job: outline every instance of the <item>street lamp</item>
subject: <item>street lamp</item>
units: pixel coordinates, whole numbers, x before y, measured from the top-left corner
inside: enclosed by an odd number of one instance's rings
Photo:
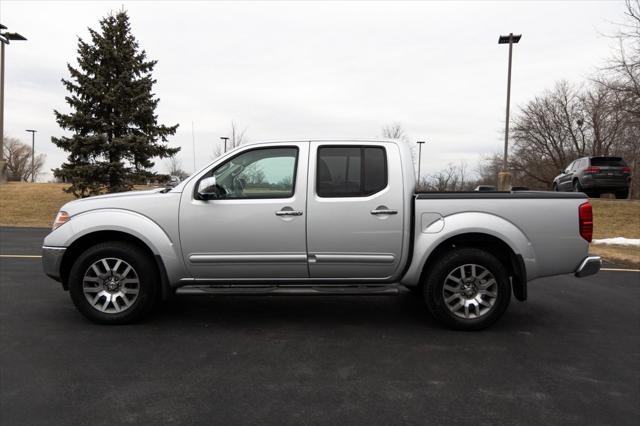
[[[424,142],[426,141],[417,141],[417,143],[419,147],[419,151],[418,168],[418,185],[420,185],[421,179],[421,158],[422,144],[426,143]]]
[[[18,33],[4,32],[8,28],[0,23],[0,74],[1,72],[0,81],[0,183],[4,183],[6,180],[5,170],[4,151],[3,147],[4,139],[4,79],[5,75],[4,64],[4,56],[5,44],[10,44],[10,41],[22,41],[27,39]]]
[[[26,132],[30,132],[32,135],[32,142],[31,163],[31,179],[32,183],[35,182],[35,173],[34,162],[35,142],[35,134],[38,130],[27,129]]]
[[[229,139],[229,137],[220,137],[220,139],[224,141],[224,153],[226,153],[227,149],[227,142]]]
[[[501,191],[509,190],[511,186],[511,176],[507,169],[508,159],[508,147],[509,125],[510,96],[511,86],[512,53],[513,44],[518,43],[520,40],[522,35],[515,35],[512,32],[508,35],[503,35],[499,36],[498,44],[509,44],[508,74],[507,89],[506,111],[505,130],[505,136],[504,151],[502,171],[498,176],[498,189]]]

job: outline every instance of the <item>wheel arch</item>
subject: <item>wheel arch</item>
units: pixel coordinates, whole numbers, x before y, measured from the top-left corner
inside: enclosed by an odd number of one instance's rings
[[[78,250],[82,250],[90,245],[105,241],[125,241],[138,245],[153,257],[158,268],[162,281],[162,292],[163,296],[171,290],[172,284],[185,277],[185,266],[182,258],[177,234],[172,239],[159,224],[151,219],[139,213],[123,209],[96,209],[73,215],[69,221],[53,231],[45,237],[44,246],[66,248],[61,263],[60,277],[66,289],[70,262],[77,257]]]
[[[427,258],[421,269],[418,285],[422,285],[431,267],[443,254],[448,252],[457,248],[477,248],[488,252],[495,256],[505,267],[510,277],[514,295],[517,300],[524,301],[527,299],[527,286],[526,269],[523,258],[520,254],[516,254],[512,248],[503,240],[495,236],[480,232],[468,232],[454,235],[439,243]]]
[[[66,249],[61,262],[60,271],[60,276],[64,289],[68,291],[68,280],[70,272],[74,262],[81,253],[93,246],[102,242],[115,241],[128,243],[134,245],[144,251],[154,262],[160,281],[161,298],[164,300],[168,298],[171,293],[166,269],[161,256],[155,253],[148,244],[139,238],[129,233],[117,230],[100,230],[84,234],[75,240]]]

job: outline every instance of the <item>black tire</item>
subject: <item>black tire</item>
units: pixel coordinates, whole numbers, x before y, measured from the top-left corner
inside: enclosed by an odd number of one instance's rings
[[[583,188],[578,179],[577,179],[573,181],[573,192],[583,192]]]
[[[629,190],[627,189],[628,190],[614,192],[616,193],[615,194],[616,199],[627,199],[629,195]]]
[[[78,310],[86,317],[92,321],[102,324],[126,324],[140,320],[152,309],[157,298],[159,278],[157,268],[152,258],[141,248],[133,244],[117,241],[111,241],[98,244],[84,251],[76,260],[71,269],[69,276],[69,290],[72,301]],[[118,269],[114,263],[121,259],[123,265],[131,266],[133,272],[129,272],[129,278],[133,273],[136,280],[135,287],[137,291],[135,296],[120,296],[112,302],[105,302],[105,306],[111,306],[112,311],[118,308],[123,309],[118,312],[104,312],[93,306],[85,295],[83,287],[96,285],[94,290],[97,300],[99,292],[106,294],[97,301],[107,301],[106,284],[104,282],[84,283],[87,278],[87,274],[93,274],[88,270],[96,263],[103,259],[108,259],[114,271]],[[121,287],[125,287],[124,281],[132,281],[125,278]],[[132,304],[123,308],[127,302]],[[103,276],[110,277],[107,272]],[[124,297],[128,299],[123,302]]]
[[[553,183],[552,190],[556,192],[560,191],[559,190],[558,185],[555,183]]]
[[[503,315],[509,304],[511,295],[511,287],[507,271],[503,264],[492,254],[478,248],[457,248],[445,253],[435,261],[424,282],[424,298],[430,312],[437,321],[450,328],[460,330],[481,330],[493,324]],[[477,318],[462,318],[449,308],[445,299],[445,286],[448,276],[462,266],[472,264],[479,265],[493,275],[495,283],[490,286],[496,295],[493,299],[493,305],[483,314],[476,309]]]

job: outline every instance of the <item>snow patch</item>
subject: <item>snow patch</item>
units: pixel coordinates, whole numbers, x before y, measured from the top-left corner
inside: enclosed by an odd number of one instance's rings
[[[640,247],[640,239],[636,239],[621,237],[615,237],[613,238],[596,239],[592,240],[593,245],[594,244],[613,245],[617,245],[635,247]]]

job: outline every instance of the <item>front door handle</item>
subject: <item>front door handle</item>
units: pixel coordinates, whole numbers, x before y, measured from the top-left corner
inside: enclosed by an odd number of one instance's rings
[[[276,216],[300,216],[304,213],[302,211],[286,210],[276,211]]]
[[[369,212],[373,215],[394,215],[398,213],[398,211],[394,209],[378,208],[377,208]]]

